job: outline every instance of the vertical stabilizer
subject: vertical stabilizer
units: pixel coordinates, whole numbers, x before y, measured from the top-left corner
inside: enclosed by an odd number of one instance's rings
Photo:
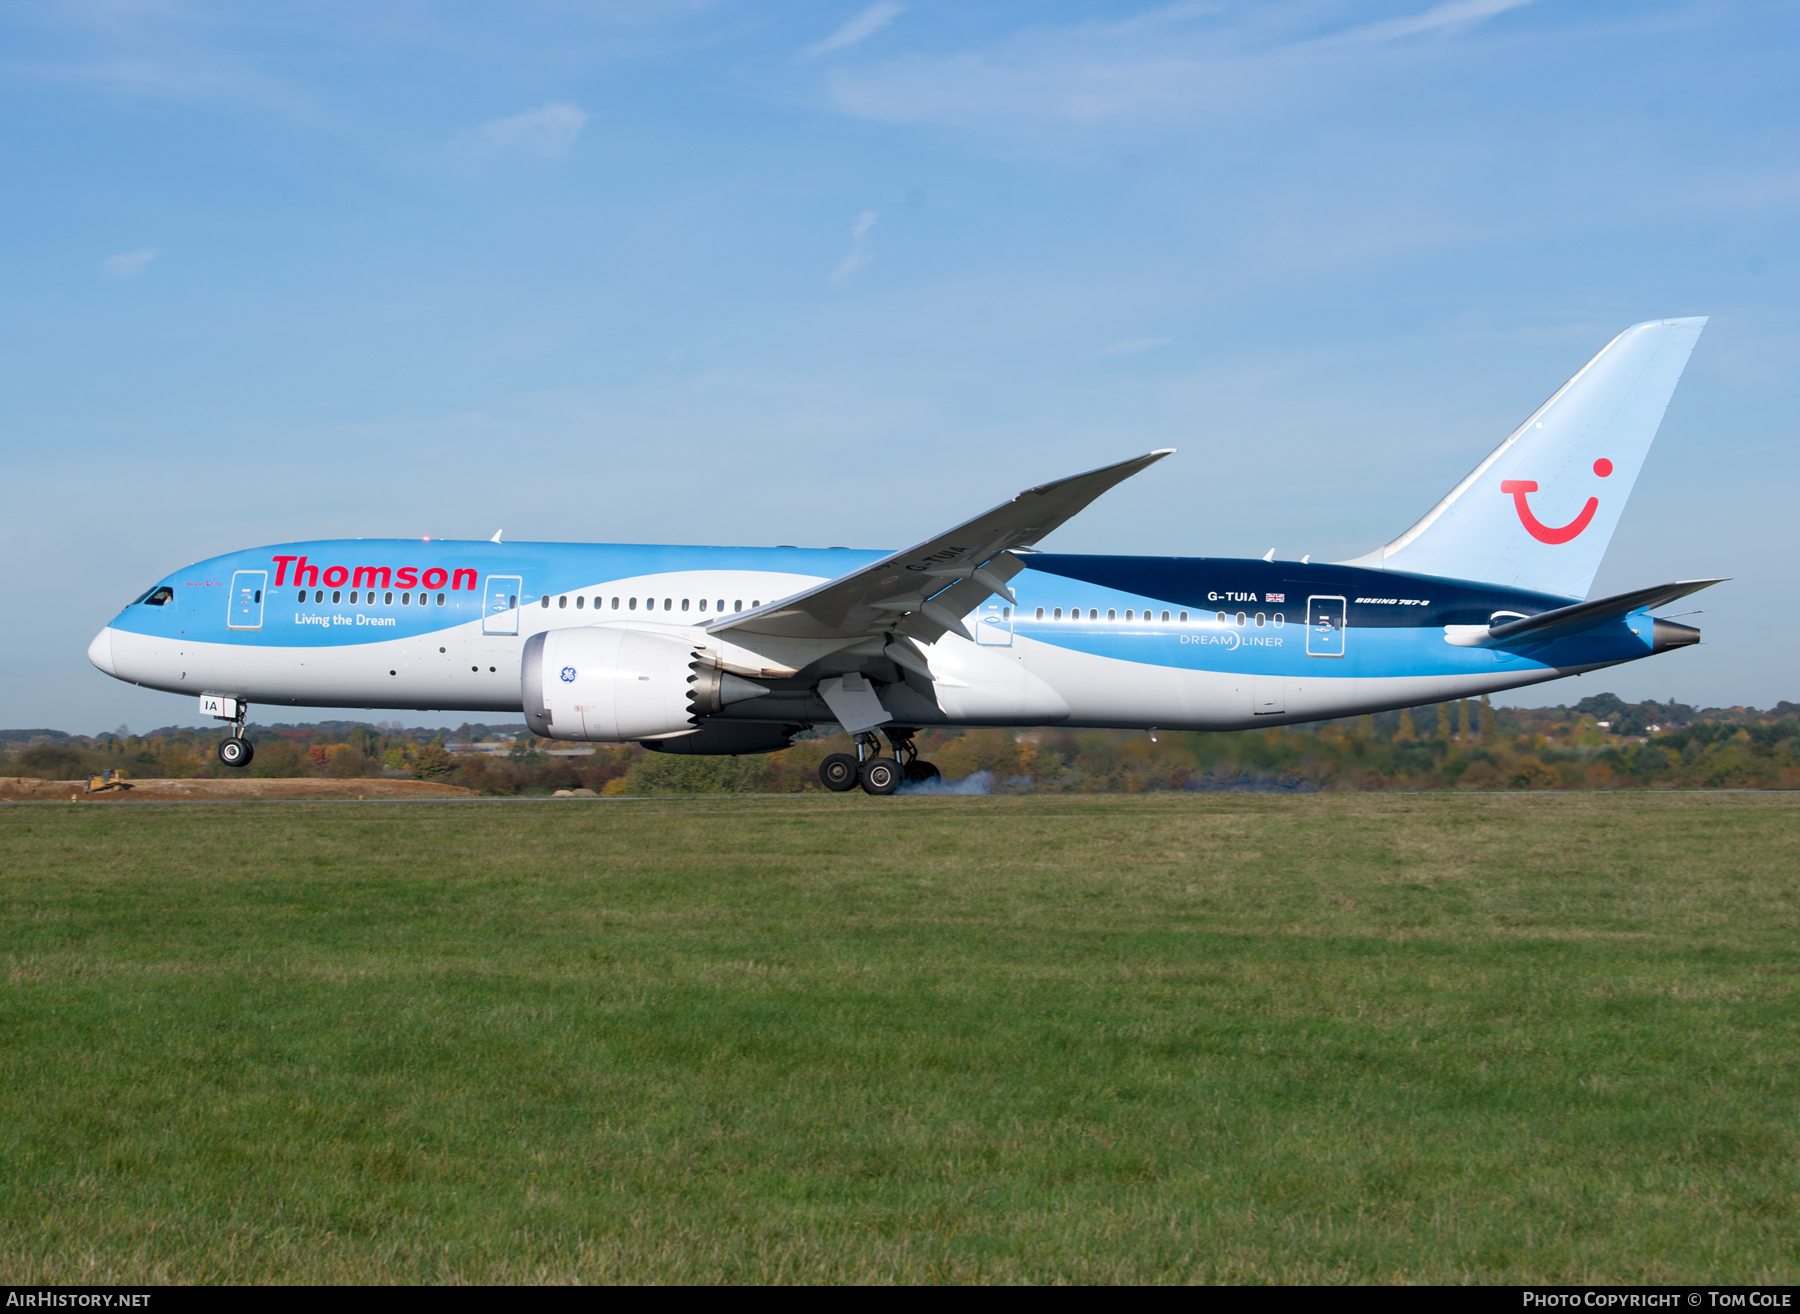
[[[1587,594],[1674,390],[1706,319],[1698,317],[1639,323],[1618,335],[1404,535],[1374,552],[1342,564],[1483,581],[1577,597]]]

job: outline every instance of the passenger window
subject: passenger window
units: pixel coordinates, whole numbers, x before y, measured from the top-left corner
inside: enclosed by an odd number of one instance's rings
[[[355,604],[357,600],[357,591],[353,590],[350,594],[349,600],[351,604]]]
[[[699,600],[698,608],[700,612],[705,613],[707,610],[708,600],[703,598]]]
[[[646,610],[655,610],[655,600],[653,597],[645,598],[645,606]]]
[[[410,605],[410,592],[406,592],[401,594],[401,606]]]
[[[541,607],[544,609],[548,609],[550,602],[549,595],[541,595]]]
[[[303,589],[299,591],[297,602],[304,603],[306,600],[306,591]]]
[[[1179,613],[1179,622],[1186,624],[1189,620],[1189,614],[1186,610]]]
[[[634,597],[629,598],[628,610],[633,610],[637,609],[638,600]]]
[[[1034,619],[1041,621],[1045,618],[1045,609],[1039,606],[1035,611],[1035,615]]]
[[[585,598],[582,596],[577,596],[576,601],[576,609],[582,609],[585,604]]]
[[[1161,621],[1164,623],[1168,623],[1171,619],[1169,611],[1165,610],[1161,613]],[[1186,620],[1186,615],[1184,612],[1181,619]]]
[[[733,611],[743,611],[743,605],[742,600],[734,600]]]
[[[663,607],[665,611],[672,610],[672,600],[668,598],[664,598]]]
[[[560,595],[558,601],[558,605],[559,609],[566,609],[568,601],[567,595]]]
[[[445,594],[440,592],[436,594],[436,605],[443,606],[445,602]]]
[[[1262,612],[1255,615],[1255,625],[1262,628],[1265,624],[1265,616]]]
[[[262,602],[261,590],[254,590],[254,601],[259,604]]]
[[[716,610],[721,613],[725,610],[725,599],[718,599],[717,602]]]
[[[619,609],[620,605],[620,598],[616,596],[611,598],[610,605],[611,609]]]
[[[683,598],[681,606],[681,610],[685,612],[689,610],[690,599]]]
[[[1217,613],[1216,620],[1219,625],[1223,625],[1227,623],[1227,615],[1222,611]]]
[[[314,600],[315,604],[323,602],[323,590],[315,590]]]
[[[1011,610],[1009,606],[1003,609],[1003,619],[1007,620],[1011,620]]]
[[[390,591],[384,594],[383,605],[392,605],[393,601],[393,593]]]
[[[1058,607],[1053,609],[1053,619],[1060,621],[1063,617],[1063,609]]]
[[[1108,622],[1115,622],[1117,618],[1117,613],[1115,609],[1108,609],[1106,618]]]
[[[1089,608],[1089,621],[1098,621],[1098,609],[1094,608]]]
[[[1275,613],[1273,617],[1273,623],[1276,628],[1280,628],[1284,626],[1284,617],[1282,613]]]
[[[1246,622],[1246,614],[1242,612],[1237,612],[1235,618],[1235,623],[1237,627],[1243,627]]]
[[[752,600],[752,610],[760,606],[760,600]]]

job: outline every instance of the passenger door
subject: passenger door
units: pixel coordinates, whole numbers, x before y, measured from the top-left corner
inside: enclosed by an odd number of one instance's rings
[[[490,635],[517,635],[519,631],[519,603],[522,590],[522,576],[488,576],[483,608],[482,633]]]
[[[1316,595],[1308,598],[1307,641],[1307,655],[1317,657],[1341,657],[1345,655],[1346,633],[1345,627],[1346,609],[1346,598],[1342,596]]]
[[[233,630],[260,630],[262,623],[267,571],[247,571],[234,572],[228,604],[227,627]]]

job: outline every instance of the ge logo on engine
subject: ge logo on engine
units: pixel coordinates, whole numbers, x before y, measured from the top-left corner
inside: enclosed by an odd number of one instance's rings
[[[576,679],[577,675],[576,669],[571,666],[565,666],[560,673],[560,677],[563,682],[572,682]]]

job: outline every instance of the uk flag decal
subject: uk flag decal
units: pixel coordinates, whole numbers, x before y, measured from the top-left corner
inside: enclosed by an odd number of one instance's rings
[[[1267,593],[1264,601],[1274,603],[1285,603],[1285,593]]]

